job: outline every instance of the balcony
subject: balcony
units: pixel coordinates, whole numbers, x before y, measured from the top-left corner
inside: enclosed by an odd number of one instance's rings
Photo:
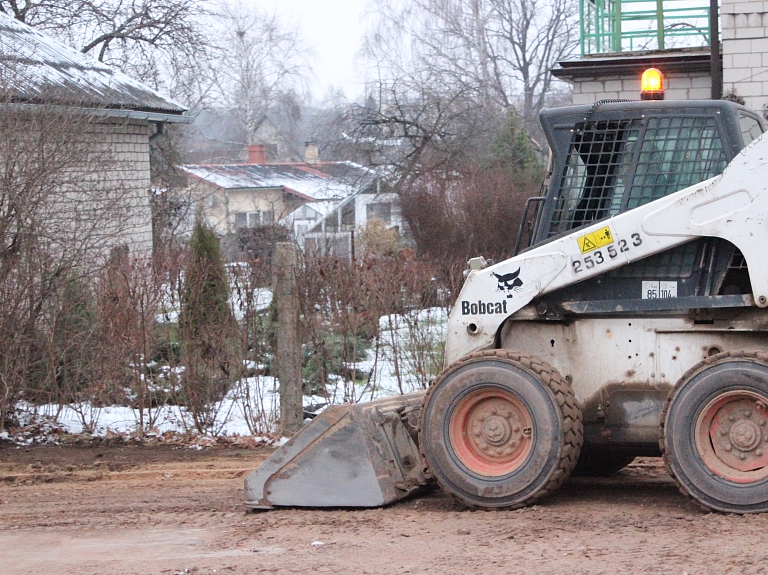
[[[582,56],[628,52],[636,52],[701,47],[710,45],[709,12],[709,0],[580,0],[580,35]]]

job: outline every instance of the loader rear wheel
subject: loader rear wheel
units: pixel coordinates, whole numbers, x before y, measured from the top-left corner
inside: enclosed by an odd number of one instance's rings
[[[531,503],[560,486],[576,464],[582,441],[581,413],[569,383],[553,368],[538,358],[505,350],[495,350],[475,353],[449,366],[435,381],[428,392],[420,418],[420,447],[430,472],[444,489],[469,506],[487,508],[517,508]]]
[[[718,354],[699,363],[683,376],[671,393],[662,415],[662,433],[661,448],[668,471],[676,480],[682,492],[710,509],[727,512],[748,513],[768,511],[768,353],[757,351],[737,351]]]

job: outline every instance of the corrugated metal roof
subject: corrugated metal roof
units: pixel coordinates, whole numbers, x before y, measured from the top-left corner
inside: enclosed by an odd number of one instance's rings
[[[181,114],[186,110],[182,105],[166,97],[117,70],[95,60],[10,17],[0,12],[0,82],[6,81],[15,99],[28,102],[50,102],[87,107],[100,107],[159,112],[167,114]]]
[[[322,162],[315,164],[293,163],[258,164],[204,165],[187,165],[182,167],[187,173],[224,189],[248,189],[284,187],[316,200],[342,199],[350,195],[358,189],[366,176],[370,174],[369,170],[350,162]]]

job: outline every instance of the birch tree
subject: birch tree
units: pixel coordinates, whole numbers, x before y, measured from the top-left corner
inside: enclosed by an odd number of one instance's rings
[[[220,103],[232,112],[243,130],[246,144],[256,143],[256,135],[262,119],[269,109],[277,104],[283,104],[285,108],[298,110],[298,96],[306,86],[306,79],[310,73],[309,62],[311,54],[304,44],[298,28],[283,22],[276,16],[258,12],[240,5],[227,5],[222,8],[220,38],[218,42],[219,67],[217,73],[217,89]]]

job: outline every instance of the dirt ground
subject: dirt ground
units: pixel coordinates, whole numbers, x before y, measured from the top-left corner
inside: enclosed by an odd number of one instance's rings
[[[657,459],[641,459],[611,479],[572,479],[563,489],[537,506],[512,512],[468,511],[439,491],[380,510],[283,510],[247,513],[241,503],[242,478],[269,454],[269,450],[219,449],[196,451],[186,448],[125,446],[0,448],[0,574],[17,574],[250,574],[254,573],[445,574],[730,574],[768,573],[768,516],[740,516],[705,513],[686,501],[675,488]]]

